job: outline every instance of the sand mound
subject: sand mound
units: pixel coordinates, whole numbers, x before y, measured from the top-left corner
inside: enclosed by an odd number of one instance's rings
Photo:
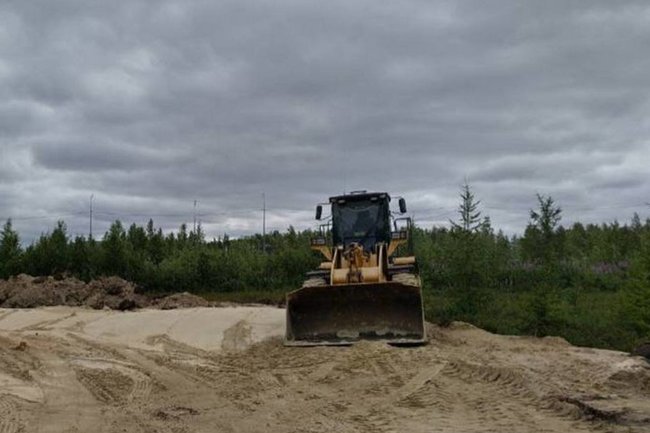
[[[181,292],[183,293],[178,293],[167,296],[157,301],[156,306],[163,310],[182,308],[204,307],[208,306],[208,302],[205,299],[187,292]]]
[[[482,432],[553,433],[603,431],[617,433],[650,432],[648,389],[650,368],[645,360],[621,352],[575,347],[553,339],[499,336],[466,325],[443,328],[428,324],[429,345],[402,349],[377,342],[361,342],[350,347],[283,347],[284,310],[273,307],[227,307],[223,308],[152,309],[124,312],[66,307],[52,307],[23,310],[0,310],[0,432],[58,432],[62,431],[149,432],[255,432],[278,431],[301,432]],[[108,290],[118,295],[120,284]]]

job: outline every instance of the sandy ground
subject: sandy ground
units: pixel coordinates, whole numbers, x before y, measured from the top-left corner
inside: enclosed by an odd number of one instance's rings
[[[0,310],[0,433],[31,432],[510,432],[582,432],[587,431],[650,432],[650,366],[644,359],[617,352],[572,347],[561,339],[497,336],[462,323],[443,329],[429,325],[430,344],[414,348],[398,348],[379,343],[365,342],[349,347],[283,348],[284,310],[268,307],[196,308],[169,311],[145,310],[133,312],[98,311],[80,308],[50,307],[30,310]]]

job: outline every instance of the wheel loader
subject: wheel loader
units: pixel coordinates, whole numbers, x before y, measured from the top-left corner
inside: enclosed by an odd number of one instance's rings
[[[373,193],[359,191],[328,198],[331,211],[326,223],[320,225],[319,235],[311,240],[311,248],[320,252],[325,259],[316,270],[309,272],[301,288],[286,295],[286,328],[285,345],[292,346],[327,345],[348,345],[360,340],[383,340],[396,345],[413,345],[426,343],[421,287],[416,260],[412,253],[396,257],[397,248],[410,244],[411,219],[403,216],[407,212],[405,200],[399,197],[399,217],[390,210],[390,194],[383,192]],[[316,206],[316,220],[322,220],[323,204]]]

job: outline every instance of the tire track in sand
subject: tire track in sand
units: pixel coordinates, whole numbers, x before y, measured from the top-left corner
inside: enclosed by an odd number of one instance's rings
[[[156,332],[145,341],[148,345],[129,346],[131,339],[107,341],[84,333],[82,327],[52,332],[16,331],[0,351],[0,369],[30,372],[29,384],[42,388],[44,399],[38,403],[0,394],[0,433],[42,432],[138,432],[285,431],[289,433],[450,432],[547,433],[601,431],[617,433],[650,433],[647,393],[650,373],[639,361],[619,353],[558,346],[541,339],[524,339],[498,336],[467,327],[436,328],[430,325],[431,344],[416,348],[396,348],[376,342],[362,342],[350,347],[284,348],[281,338],[271,338],[242,349],[213,351],[200,349]],[[626,416],[613,421],[588,419],[589,411],[626,406],[637,412],[638,422]],[[28,344],[22,350],[12,350],[21,340]],[[214,308],[215,321],[222,312]]]
[[[463,425],[469,431],[519,432],[524,431],[547,432],[584,432],[591,431],[602,426],[577,415],[575,411],[562,411],[554,404],[549,405],[548,385],[536,384],[541,389],[536,389],[528,381],[524,372],[507,368],[496,367],[485,364],[476,364],[458,360],[452,360],[446,364],[435,378],[426,381],[412,392],[406,395],[397,402],[398,407],[410,409],[419,423],[435,425],[440,432],[453,432],[458,430],[458,425]]]
[[[34,379],[39,385],[44,395],[44,401],[34,420],[35,431],[42,433],[58,433],[62,431],[101,432],[105,431],[104,416],[104,408],[101,403],[94,399],[92,394],[78,381],[74,369],[67,360],[57,355],[52,347],[47,346],[36,352],[41,364],[38,370],[33,373]]]
[[[135,403],[145,403],[149,398],[152,391],[152,380],[135,365],[119,361],[99,358],[95,359],[73,359],[71,364],[75,370],[78,380],[94,395],[102,402],[113,405],[119,405]]]
[[[17,433],[23,430],[24,425],[17,407],[15,403],[15,398],[7,394],[0,394],[0,433]]]

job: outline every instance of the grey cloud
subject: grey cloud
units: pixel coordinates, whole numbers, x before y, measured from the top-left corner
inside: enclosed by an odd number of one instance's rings
[[[108,170],[115,171],[147,171],[151,168],[165,166],[171,164],[182,164],[186,159],[183,155],[176,153],[158,153],[153,150],[114,142],[107,142],[90,137],[84,140],[78,139],[73,139],[64,142],[58,141],[37,144],[33,146],[33,154],[35,163],[39,166],[52,170],[57,170],[81,172],[95,172]]]
[[[193,199],[197,199],[210,232],[244,234],[256,230],[262,191],[270,201],[270,224],[309,227],[313,204],[345,189],[381,189],[406,196],[427,224],[453,217],[459,186],[467,176],[495,224],[512,234],[522,229],[537,192],[554,195],[566,208],[566,222],[576,218],[624,219],[641,200],[650,183],[644,168],[648,162],[650,58],[643,55],[650,40],[647,2],[569,1],[506,1],[488,5],[481,1],[327,2],[280,0],[275,2],[226,0],[215,2],[167,0],[154,6],[144,1],[94,2],[69,0],[59,1],[5,2],[0,8],[0,192],[0,216],[68,215],[71,231],[85,233],[87,199],[92,192],[97,198],[99,231],[114,217],[142,222],[149,213],[168,230],[191,218]],[[28,238],[46,229],[51,220],[35,220],[20,226]]]

